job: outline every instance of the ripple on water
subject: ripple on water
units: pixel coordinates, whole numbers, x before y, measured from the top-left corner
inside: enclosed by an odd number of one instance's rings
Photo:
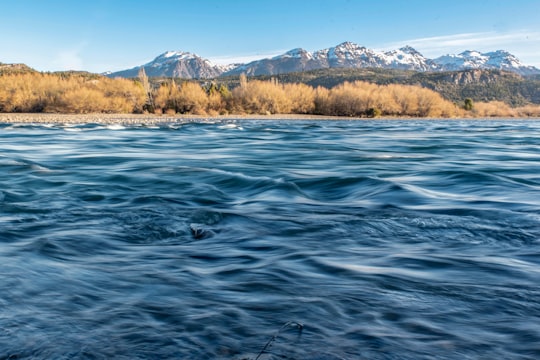
[[[540,152],[540,123],[536,121],[314,121],[181,120],[153,125],[53,124],[0,125],[0,271],[3,281],[0,290],[0,358],[111,359],[193,358],[198,359],[417,359],[510,358],[531,359],[540,357],[540,270]]]

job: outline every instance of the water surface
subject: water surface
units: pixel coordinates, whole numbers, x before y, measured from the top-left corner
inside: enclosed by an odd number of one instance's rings
[[[267,121],[230,120],[175,123],[153,127],[137,126],[1,124],[0,128],[0,359],[527,359],[540,359],[540,121]]]

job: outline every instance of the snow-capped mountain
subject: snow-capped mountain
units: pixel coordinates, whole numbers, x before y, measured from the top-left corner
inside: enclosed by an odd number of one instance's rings
[[[384,62],[384,54],[375,51],[350,42],[345,42],[334,47],[317,51],[313,54],[315,58],[320,59],[328,64],[328,67],[335,68],[355,68],[374,67],[376,68],[381,67],[382,62]]]
[[[313,54],[301,48],[296,48],[276,57],[254,61],[247,64],[243,64],[225,73],[224,75],[237,75],[244,73],[249,76],[266,75],[272,75],[284,73],[308,71],[328,67],[319,59],[314,58]]]
[[[123,77],[130,78],[137,77],[142,66],[148,77],[163,77],[194,78],[214,78],[231,69],[226,66],[213,65],[210,61],[192,53],[180,51],[167,51],[157,57],[152,61],[140,66],[130,69],[111,73],[106,76],[113,77]]]
[[[472,69],[497,69],[514,72],[523,75],[540,74],[540,69],[530,66],[525,66],[513,55],[505,51],[499,50],[494,52],[482,53],[475,51],[466,51],[456,55],[445,55],[432,60],[427,58],[410,46],[406,46],[397,50],[382,52],[363,47],[351,42],[345,42],[333,47],[312,52],[301,48],[297,48],[275,57],[258,60],[245,64],[215,65],[210,61],[192,53],[179,51],[171,51],[161,54],[149,63],[127,70],[106,74],[110,77],[137,77],[141,66],[145,69],[147,75],[151,77],[212,78],[224,75],[237,75],[243,73],[249,76],[264,75],[272,75],[328,68],[375,68],[408,70],[424,72],[433,71],[458,71]]]
[[[390,68],[396,69],[420,71],[424,72],[429,71],[437,71],[437,65],[431,60],[424,57],[420,52],[409,46],[406,46],[396,50],[389,51],[384,53],[385,65]]]
[[[281,55],[268,59],[259,60],[237,67],[226,74],[235,75],[242,73],[249,75],[272,75],[291,72],[296,72],[327,68],[384,68],[423,71],[435,70],[435,65],[411,47],[405,47],[394,51],[383,53],[349,42],[345,42],[334,47],[316,51],[312,53],[300,48],[291,50]]]
[[[498,50],[494,52],[483,53],[476,51],[465,51],[459,54],[455,55],[450,54],[439,57],[432,61],[438,66],[440,71],[454,71],[470,69],[496,69],[509,71],[524,75],[538,74],[540,70],[534,67],[522,64],[515,56],[504,50]]]

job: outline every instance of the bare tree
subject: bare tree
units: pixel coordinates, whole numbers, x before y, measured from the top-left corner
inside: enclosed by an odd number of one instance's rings
[[[138,73],[138,77],[141,82],[147,98],[146,100],[146,104],[145,108],[151,112],[153,112],[155,108],[155,106],[153,96],[152,87],[147,76],[143,66],[142,65]]]

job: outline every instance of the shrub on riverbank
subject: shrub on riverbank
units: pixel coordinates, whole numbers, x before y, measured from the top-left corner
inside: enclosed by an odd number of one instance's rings
[[[160,86],[155,93],[154,100],[156,110],[161,113],[185,113],[201,115],[206,114],[206,109],[208,111],[209,99],[206,93],[199,84],[191,82],[185,82],[179,86],[175,83],[171,81],[170,83],[165,83]]]
[[[0,112],[89,113],[138,113],[151,110],[156,113],[209,115],[228,114],[308,114],[355,117],[401,116],[416,117],[527,117],[540,116],[540,106],[532,105],[514,108],[502,102],[477,102],[466,111],[461,104],[454,104],[444,99],[439,93],[419,86],[390,84],[379,85],[362,81],[345,82],[330,89],[320,87],[314,88],[305,84],[282,84],[274,79],[267,81],[256,80],[248,81],[245,76],[241,76],[239,85],[230,92],[226,87],[212,83],[203,88],[199,83],[187,81],[180,83],[171,80],[161,83],[157,88],[145,87],[143,80],[111,79],[97,75],[91,76],[81,73],[43,74],[38,73],[0,75]]]
[[[316,112],[320,114],[338,116],[370,117],[385,116],[441,117],[451,117],[460,115],[460,110],[453,104],[443,99],[437,92],[419,87],[402,85],[377,85],[360,81],[351,83],[345,82],[329,90],[324,88],[317,88]]]
[[[60,75],[36,73],[4,75],[0,77],[0,112],[42,112],[65,113],[93,113],[97,112],[112,113],[132,113],[141,112],[146,99],[144,91],[141,85],[126,79],[111,79],[104,77],[90,77],[79,75]]]

